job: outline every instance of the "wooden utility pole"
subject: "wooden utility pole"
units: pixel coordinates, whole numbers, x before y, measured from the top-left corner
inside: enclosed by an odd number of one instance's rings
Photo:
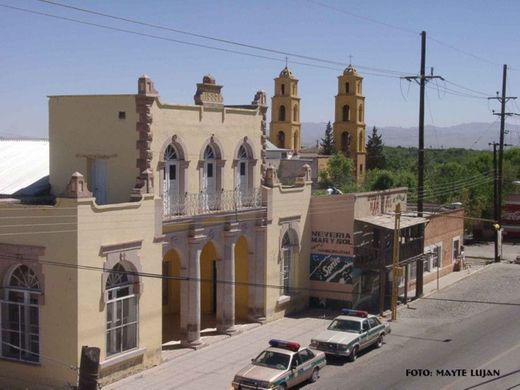
[[[400,235],[400,220],[401,212],[400,203],[397,203],[395,210],[395,219],[394,234],[393,251],[392,274],[392,293],[391,306],[392,316],[391,318],[393,321],[397,319],[397,310],[398,288],[398,279],[402,274],[402,269],[399,265],[399,257]]]
[[[498,239],[499,231],[502,227],[502,197],[503,175],[503,151],[504,145],[505,123],[505,116],[519,115],[511,112],[505,112],[506,104],[509,100],[514,100],[518,97],[506,96],[507,76],[507,64],[503,64],[502,90],[501,97],[497,91],[497,97],[487,97],[491,100],[498,100],[501,104],[501,108],[500,113],[493,112],[493,115],[500,116],[500,133],[499,150],[498,163],[497,186],[497,211],[495,218],[499,227],[495,227],[495,239],[497,243],[497,249],[498,247]],[[500,254],[495,250],[495,262],[500,262]]]
[[[401,77],[409,81],[415,80],[419,84],[420,88],[419,115],[419,134],[418,157],[418,177],[417,200],[417,210],[418,216],[423,217],[424,193],[424,116],[425,88],[427,82],[432,79],[438,79],[445,80],[440,76],[434,76],[432,67],[431,75],[427,76],[425,74],[426,58],[426,31],[421,31],[421,55],[420,76],[409,76]]]
[[[497,147],[499,143],[494,142],[487,145],[493,145],[493,168],[494,178],[493,182],[494,184],[493,188],[494,198],[494,220],[498,222],[498,179],[497,156]],[[498,244],[498,233],[499,235],[498,229],[495,229],[494,244],[494,259],[495,263],[500,261]]]

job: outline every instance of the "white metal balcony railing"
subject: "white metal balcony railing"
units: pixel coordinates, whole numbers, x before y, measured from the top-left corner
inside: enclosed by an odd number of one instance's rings
[[[245,190],[224,190],[212,194],[204,193],[187,193],[177,196],[167,196],[163,198],[163,216],[166,218],[171,218],[200,215],[211,214],[222,212],[232,212],[247,209],[261,207],[262,203],[261,188],[253,188]]]

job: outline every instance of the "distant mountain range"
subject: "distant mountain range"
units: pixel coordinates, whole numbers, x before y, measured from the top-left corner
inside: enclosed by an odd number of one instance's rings
[[[435,127],[429,125],[425,126],[425,146],[429,148],[455,148],[478,149],[489,149],[488,143],[495,141],[499,142],[499,130],[500,126],[499,122],[491,123],[486,123],[476,122],[474,123],[466,123],[448,127]],[[418,147],[418,132],[417,127],[394,127],[376,126],[378,129],[378,133],[382,135],[382,139],[385,145],[389,146]],[[305,146],[315,146],[317,140],[320,140],[324,135],[326,123],[306,122],[302,122],[302,141]],[[505,142],[516,146],[520,146],[520,125],[506,124]],[[367,139],[372,133],[372,125],[367,125],[366,130]]]

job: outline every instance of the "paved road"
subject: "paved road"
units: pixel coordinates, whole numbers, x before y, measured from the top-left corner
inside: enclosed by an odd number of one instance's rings
[[[368,351],[353,363],[333,362],[338,366],[327,366],[322,372],[322,376],[317,384],[304,386],[305,389],[453,389],[520,389],[520,265],[494,264],[442,291],[410,305],[410,309],[404,309],[399,312],[399,320],[393,324],[392,332],[382,349]],[[490,373],[493,375],[482,377],[477,374]],[[414,369],[430,371],[409,371]]]
[[[470,274],[464,279],[424,299],[412,302],[409,309],[405,308],[399,311],[399,320],[392,324],[392,334],[386,338],[386,343],[382,348],[363,353],[354,364],[332,359],[322,372],[318,383],[304,385],[299,389],[434,389],[453,390],[473,388],[477,389],[511,389],[520,383],[520,266],[511,264],[493,264],[480,271]],[[298,341],[304,345],[308,344],[311,337],[327,327],[330,320],[317,317],[313,318],[285,318],[256,328],[244,333],[177,357],[154,368],[112,384],[103,389],[146,390],[181,389],[188,390],[228,390],[234,374],[265,347],[269,339],[273,337]],[[467,371],[467,376],[438,377],[436,369],[483,369],[500,370],[500,377],[470,377],[471,372]],[[432,377],[416,377],[406,374],[406,369],[428,369],[432,371]]]

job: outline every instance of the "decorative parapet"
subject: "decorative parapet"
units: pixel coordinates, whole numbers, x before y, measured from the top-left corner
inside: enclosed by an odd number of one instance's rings
[[[279,181],[276,170],[272,165],[268,165],[266,169],[264,177],[264,183],[263,183],[265,186],[273,188],[275,186],[279,185]]]
[[[196,93],[194,96],[194,101],[196,105],[201,105],[209,107],[223,107],[224,100],[221,94],[222,85],[217,85],[214,77],[210,75],[205,75],[203,79],[202,83],[198,83]]]
[[[78,172],[74,172],[71,177],[65,191],[61,196],[65,198],[73,198],[77,199],[82,198],[89,198],[93,197],[93,193],[88,190],[87,183],[82,174]]]
[[[312,181],[311,176],[311,168],[308,164],[304,164],[301,169],[301,171],[300,175],[296,177],[295,181],[295,185],[298,186],[304,186],[307,182],[311,182]]]
[[[153,173],[151,166],[153,155],[151,147],[153,137],[151,125],[153,121],[153,118],[151,110],[153,103],[158,96],[158,92],[155,88],[152,80],[148,76],[144,75],[138,79],[138,93],[136,96],[136,111],[139,116],[136,125],[136,130],[139,134],[136,144],[136,148],[138,152],[138,156],[136,165],[139,170],[140,174],[137,178],[133,193],[136,194],[153,193]]]

